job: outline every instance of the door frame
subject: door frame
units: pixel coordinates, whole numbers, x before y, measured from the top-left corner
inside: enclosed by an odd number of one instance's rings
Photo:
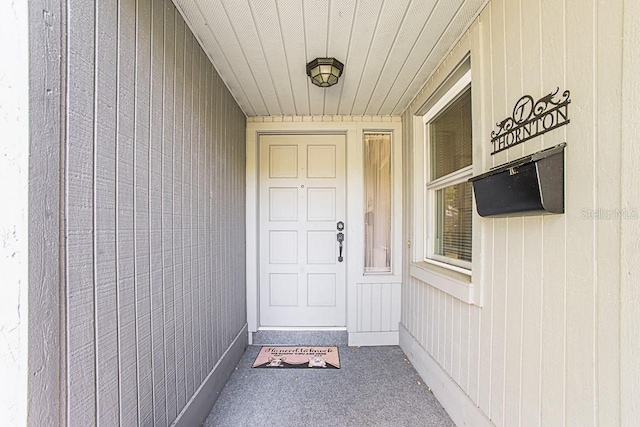
[[[393,311],[394,324],[400,321],[400,292],[402,279],[402,120],[400,116],[292,116],[286,117],[247,117],[246,148],[246,276],[247,320],[249,332],[256,332],[259,328],[259,202],[259,137],[264,134],[342,134],[346,136],[346,214],[345,239],[347,331],[350,345],[374,345],[397,344],[398,338],[397,326],[383,333],[363,331],[358,320],[362,313],[358,306],[358,284],[376,284],[394,286]],[[368,131],[379,132],[390,132],[392,136],[393,181],[392,210],[393,219],[392,230],[392,274],[364,275],[364,240],[357,236],[363,236],[364,203],[361,197],[352,197],[363,192],[363,134]]]

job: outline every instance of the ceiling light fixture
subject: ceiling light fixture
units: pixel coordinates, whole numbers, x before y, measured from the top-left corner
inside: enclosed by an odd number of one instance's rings
[[[343,71],[344,64],[334,58],[317,58],[308,63],[306,67],[307,71],[307,75],[311,78],[312,83],[320,87],[328,87],[336,84]]]

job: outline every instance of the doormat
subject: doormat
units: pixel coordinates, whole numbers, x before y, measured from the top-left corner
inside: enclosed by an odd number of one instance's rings
[[[260,351],[253,364],[253,368],[301,368],[324,369],[340,369],[339,355],[337,347],[305,347],[301,346],[295,347],[271,346],[263,346]]]

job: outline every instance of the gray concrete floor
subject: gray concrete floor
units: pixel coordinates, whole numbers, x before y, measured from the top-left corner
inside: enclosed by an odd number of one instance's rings
[[[217,401],[204,425],[208,427],[219,426],[276,426],[280,427],[341,426],[455,426],[398,346],[378,347],[339,347],[341,369],[253,369],[251,366],[261,347],[249,346]]]

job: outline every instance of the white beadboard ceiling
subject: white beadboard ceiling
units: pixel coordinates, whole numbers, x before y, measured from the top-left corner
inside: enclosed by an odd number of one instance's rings
[[[444,56],[480,11],[486,0],[173,0],[247,116],[336,115],[397,115],[402,113]],[[345,70],[337,85],[324,89],[313,86],[306,74],[306,64],[315,57],[334,57],[345,64]]]

